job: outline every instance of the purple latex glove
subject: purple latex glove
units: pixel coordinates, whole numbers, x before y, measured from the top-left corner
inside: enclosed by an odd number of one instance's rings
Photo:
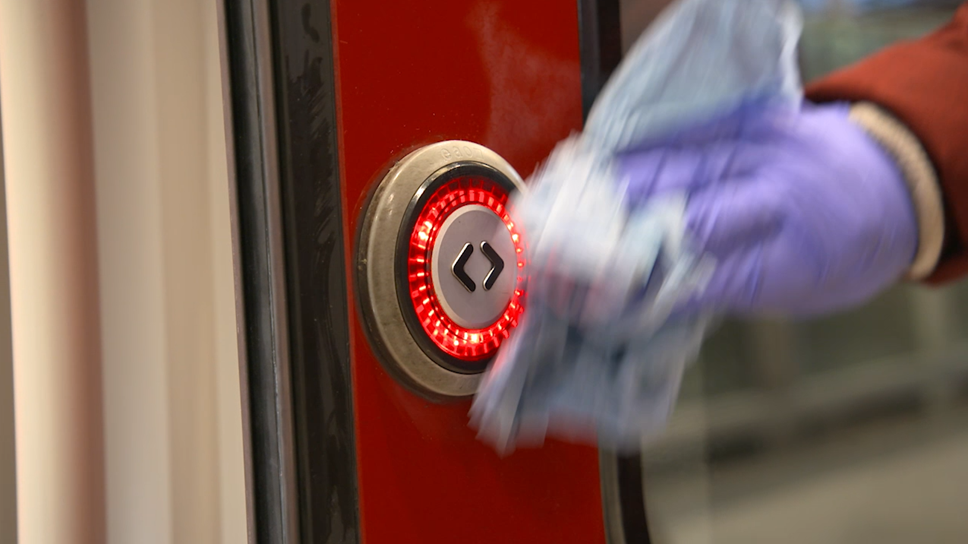
[[[619,168],[630,181],[629,195],[633,203],[667,191],[685,191],[689,198],[687,208],[688,229],[699,249],[717,258],[717,269],[705,291],[686,304],[685,310],[710,309],[730,314],[805,316],[833,312],[861,304],[899,280],[914,259],[918,239],[918,229],[910,194],[894,161],[861,128],[848,119],[847,105],[817,106],[806,103],[800,111],[748,108],[721,121],[622,154]]]

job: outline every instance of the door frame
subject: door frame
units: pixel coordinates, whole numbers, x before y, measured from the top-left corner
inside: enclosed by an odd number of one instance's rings
[[[219,5],[229,151],[233,231],[243,407],[249,542],[261,544],[360,541],[349,342],[346,249],[341,194],[330,0],[226,0]],[[577,0],[584,115],[621,59],[620,0]],[[639,456],[619,457],[602,451],[600,458],[603,506],[609,542],[649,542]],[[300,285],[328,285],[307,295]]]

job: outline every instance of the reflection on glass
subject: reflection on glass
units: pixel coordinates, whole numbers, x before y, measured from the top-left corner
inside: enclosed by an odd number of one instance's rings
[[[966,543],[968,533],[968,282],[943,289],[901,285],[863,308],[834,317],[804,322],[727,322],[707,341],[700,361],[689,371],[669,433],[643,455],[649,518],[658,544]],[[894,41],[918,37],[947,22],[959,1],[874,0],[802,0],[807,12],[800,56],[805,81],[855,61]],[[668,0],[623,0],[623,43],[630,44]]]

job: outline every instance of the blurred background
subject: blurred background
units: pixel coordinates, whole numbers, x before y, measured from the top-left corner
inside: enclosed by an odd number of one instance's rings
[[[0,543],[16,541],[18,491],[21,536],[31,542],[71,542],[72,532],[90,523],[108,542],[245,542],[245,495],[225,123],[215,0],[89,0],[85,2],[0,0],[0,66],[4,188],[0,195],[0,283],[0,457]],[[859,311],[812,322],[723,323],[689,373],[668,434],[643,454],[647,510],[658,544],[968,543],[968,283],[943,289],[900,286]],[[803,78],[813,79],[896,41],[922,35],[949,19],[958,1],[876,0],[803,0],[808,12],[801,51]],[[627,48],[669,0],[622,0],[623,42]],[[94,397],[71,395],[77,380],[90,382]],[[86,496],[88,511],[74,512],[77,501],[49,501],[57,497]],[[53,149],[58,161],[39,161]],[[52,526],[44,516],[70,521]],[[78,458],[76,445],[91,444]]]
[[[53,543],[246,543],[241,399],[237,345],[223,92],[216,0],[0,0],[0,88],[6,215],[0,227],[0,543]]]
[[[825,319],[800,322],[727,322],[706,342],[700,361],[690,369],[669,433],[643,456],[648,517],[659,544],[942,543],[968,543],[968,420],[968,284],[937,289],[906,285],[897,287],[860,310]],[[905,0],[802,0],[807,15],[800,53],[800,68],[806,82],[851,63],[893,42],[919,37],[947,22],[960,2]],[[627,48],[668,1],[622,0],[623,44]]]

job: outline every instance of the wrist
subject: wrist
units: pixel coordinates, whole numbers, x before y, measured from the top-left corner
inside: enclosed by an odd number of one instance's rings
[[[928,276],[935,268],[940,258],[944,236],[944,217],[942,196],[938,180],[930,160],[916,137],[898,120],[875,104],[863,102],[852,105],[849,116],[850,120],[858,125],[890,155],[901,172],[909,193],[917,220],[918,232],[918,247],[914,258],[905,276],[908,280],[921,280]]]

